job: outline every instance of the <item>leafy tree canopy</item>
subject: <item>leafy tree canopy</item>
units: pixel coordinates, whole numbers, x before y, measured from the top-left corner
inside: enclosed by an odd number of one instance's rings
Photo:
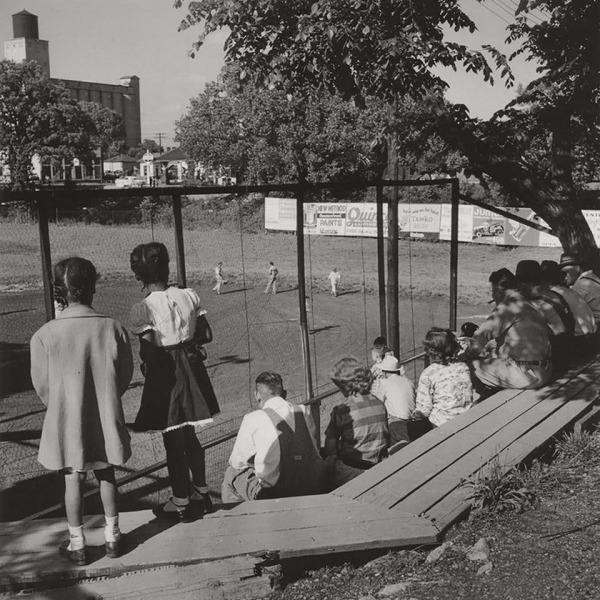
[[[413,129],[428,137],[434,133],[469,159],[471,168],[494,179],[504,190],[537,211],[555,230],[566,248],[587,253],[596,246],[579,208],[579,193],[573,173],[593,173],[597,165],[600,131],[600,60],[598,26],[600,19],[600,0],[520,0],[515,11],[515,23],[508,28],[508,40],[519,45],[515,53],[537,62],[539,78],[523,90],[513,102],[486,122],[471,118],[464,106],[445,103],[441,94],[447,85],[437,74],[436,67],[443,66],[475,72],[491,83],[497,70],[507,86],[514,83],[507,58],[489,45],[478,50],[447,40],[446,31],[474,31],[475,26],[459,0],[284,0],[196,0],[187,2],[187,12],[180,29],[198,25],[201,32],[190,54],[198,51],[206,36],[222,27],[230,30],[225,46],[226,61],[239,63],[241,78],[249,78],[264,86],[289,92],[307,87],[333,90],[363,106],[367,98],[375,97],[391,104],[406,95],[415,104]],[[532,10],[541,11],[542,19],[529,19]],[[183,6],[183,0],[177,0],[175,6]]]
[[[154,154],[160,154],[164,153],[164,148],[158,144],[155,140],[146,138],[137,146],[130,148],[127,152],[129,156],[140,159],[146,152],[150,152]]]
[[[111,147],[122,148],[125,142],[126,133],[123,118],[115,111],[111,109],[92,102],[80,102],[80,105],[91,121],[92,129],[90,132],[91,144],[96,147],[100,147],[105,152]]]
[[[69,160],[77,156],[87,155],[90,149],[90,136],[94,134],[94,127],[84,110],[65,88],[44,76],[38,64],[32,60],[19,63],[4,59],[0,64],[0,146],[10,173],[10,188],[21,189],[32,186],[32,160],[35,155]]]
[[[278,90],[257,89],[244,80],[239,86],[239,71],[235,67],[224,70],[218,82],[208,84],[204,92],[191,100],[188,112],[176,124],[176,138],[186,153],[196,160],[213,167],[229,166],[240,182],[282,182],[299,180],[347,179],[366,176],[369,165],[367,158],[370,143],[378,130],[382,128],[383,106],[381,102],[371,102],[368,110],[360,110],[352,104],[326,92],[306,91],[289,96]]]

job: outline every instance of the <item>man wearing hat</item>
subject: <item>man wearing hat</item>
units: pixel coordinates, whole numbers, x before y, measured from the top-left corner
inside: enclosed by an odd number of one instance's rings
[[[390,436],[390,447],[400,442],[409,443],[410,439],[408,433],[408,422],[415,408],[414,389],[413,383],[405,374],[397,358],[392,355],[386,355],[378,365],[383,377],[373,394],[384,403],[388,413],[388,425]]]
[[[579,256],[569,253],[562,253],[559,265],[565,277],[565,283],[581,296],[586,302],[592,311],[596,323],[600,325],[600,279],[591,269],[587,269],[585,263]]]
[[[565,299],[558,293],[542,285],[542,274],[540,264],[534,260],[523,260],[518,263],[515,274],[524,297],[533,305],[544,318],[551,332],[550,339],[552,346],[552,357],[555,365],[563,362],[570,357],[573,343],[575,323],[571,309]]]
[[[591,309],[582,297],[570,288],[564,285],[564,275],[556,261],[544,260],[540,266],[543,287],[561,295],[568,305],[573,316],[573,330],[574,334],[572,350],[574,356],[585,356],[595,349],[597,326]]]
[[[480,325],[470,342],[470,351],[478,354],[484,351],[490,341],[495,340],[496,346],[494,356],[477,358],[472,361],[475,377],[474,385],[480,393],[485,393],[487,388],[531,389],[543,386],[550,380],[552,373],[551,352],[548,328],[544,319],[538,312],[524,297],[518,289],[518,280],[508,269],[501,269],[492,273],[489,279],[496,308],[486,321]],[[484,387],[479,386],[480,382]]]

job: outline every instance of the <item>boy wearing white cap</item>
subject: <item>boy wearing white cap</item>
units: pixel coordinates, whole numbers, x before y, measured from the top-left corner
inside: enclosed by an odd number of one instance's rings
[[[388,413],[388,424],[390,436],[390,447],[401,442],[410,443],[407,424],[410,419],[415,406],[414,387],[412,382],[404,373],[398,359],[391,355],[386,355],[378,365],[383,377],[373,394],[384,403]]]

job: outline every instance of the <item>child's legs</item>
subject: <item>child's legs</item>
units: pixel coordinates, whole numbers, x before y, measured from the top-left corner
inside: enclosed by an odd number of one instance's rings
[[[205,452],[198,439],[193,426],[186,426],[182,428],[185,439],[185,452],[188,466],[192,474],[192,482],[197,487],[206,487],[205,458]]]
[[[188,426],[185,426],[163,433],[163,440],[166,453],[167,467],[174,498],[187,499],[189,496],[189,474],[187,461],[186,457],[185,430]]]
[[[68,525],[72,527],[78,527],[83,525],[83,484],[86,478],[86,473],[70,470],[64,470],[65,488],[65,506]]]
[[[100,487],[100,493],[105,516],[110,517],[116,517],[118,513],[117,501],[118,495],[116,482],[114,470],[112,466],[104,469],[94,471],[95,476],[99,483]]]

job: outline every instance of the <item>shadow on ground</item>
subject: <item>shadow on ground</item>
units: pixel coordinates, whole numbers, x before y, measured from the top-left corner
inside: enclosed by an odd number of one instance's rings
[[[27,391],[33,389],[30,374],[30,350],[28,344],[18,343],[0,342],[0,399],[15,393]]]

